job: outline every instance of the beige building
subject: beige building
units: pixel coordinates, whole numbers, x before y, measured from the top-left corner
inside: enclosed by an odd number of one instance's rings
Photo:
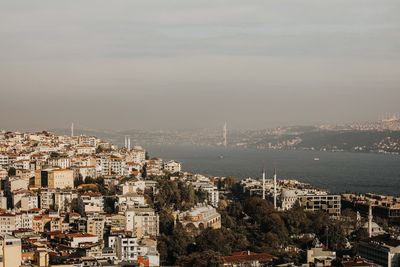
[[[5,214],[0,214],[0,234],[12,234],[12,232],[16,230],[16,217],[14,214],[4,213]]]
[[[217,229],[221,228],[221,217],[215,208],[210,205],[200,204],[190,210],[182,213],[178,214],[178,219],[181,224],[190,232],[197,229],[200,230],[207,228]]]
[[[143,207],[135,208],[130,209],[125,212],[126,222],[125,231],[131,231],[137,236],[135,237],[141,238],[145,236],[158,236],[159,232],[159,217],[156,213],[152,208]]]
[[[35,186],[37,187],[58,188],[62,189],[69,188],[73,188],[74,186],[74,181],[73,170],[65,169],[47,169],[43,170],[40,170],[36,171],[35,176]]]
[[[307,264],[311,265],[320,266],[332,266],[332,261],[337,258],[336,257],[336,252],[327,250],[325,250],[321,247],[316,247],[318,248],[312,248],[309,250],[307,250]]]
[[[21,248],[21,239],[6,234],[1,237],[0,238],[0,258],[2,259],[0,262],[0,267],[17,267],[21,266],[22,255]]]
[[[93,235],[97,236],[99,240],[103,240],[103,234],[104,230],[105,220],[104,216],[95,215],[87,218],[87,233]]]
[[[104,206],[104,201],[103,197],[100,193],[96,192],[85,192],[87,193],[82,193],[78,198],[78,207],[81,212],[86,213],[98,213],[103,212]]]
[[[170,173],[176,173],[181,171],[181,163],[173,160],[166,162],[163,167],[165,168],[163,169]]]

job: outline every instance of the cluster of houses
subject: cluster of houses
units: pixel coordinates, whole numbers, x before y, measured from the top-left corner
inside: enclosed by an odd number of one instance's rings
[[[0,233],[3,256],[1,261],[4,266],[46,266],[60,264],[71,266],[160,266],[160,258],[157,248],[157,238],[159,234],[159,216],[146,199],[145,192],[149,190],[157,194],[157,181],[151,178],[167,175],[174,179],[175,175],[190,183],[198,190],[203,190],[207,192],[208,201],[193,208],[189,211],[175,213],[176,220],[183,224],[191,231],[195,228],[200,231],[207,227],[221,228],[221,218],[216,209],[219,201],[218,190],[207,177],[181,172],[181,163],[174,161],[163,162],[160,158],[147,159],[145,150],[140,147],[127,147],[119,148],[95,137],[83,136],[61,136],[46,132],[32,133],[0,132]],[[110,195],[99,191],[100,186],[107,192],[114,192]],[[101,184],[96,185],[101,177]]]

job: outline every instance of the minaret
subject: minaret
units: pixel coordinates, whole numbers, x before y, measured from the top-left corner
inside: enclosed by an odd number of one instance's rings
[[[129,152],[131,149],[131,140],[129,135],[128,137],[128,146],[127,147]]]
[[[274,207],[276,210],[277,208],[277,178],[276,167],[274,171],[273,184],[274,188],[273,189]]]
[[[227,123],[225,122],[223,129],[223,140],[224,138],[223,142],[223,146],[226,147],[227,147]]]
[[[124,144],[124,148],[127,148],[127,137],[125,134],[124,139],[125,137]]]
[[[263,200],[267,199],[266,198],[266,190],[265,186],[266,180],[265,181],[266,177],[265,168],[263,168],[262,177],[262,191],[263,189],[262,196]]]
[[[71,137],[74,137],[74,124],[72,121],[71,128]]]
[[[369,207],[368,220],[368,233],[370,239],[372,236],[372,222],[373,220],[372,207],[371,203],[369,203]]]

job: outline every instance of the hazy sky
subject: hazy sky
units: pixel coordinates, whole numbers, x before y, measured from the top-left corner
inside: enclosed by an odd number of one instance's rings
[[[39,129],[61,127],[69,127],[70,122],[95,129],[162,129],[220,127],[226,119],[230,128],[262,128],[280,125],[304,124],[375,119],[388,112],[400,112],[400,0],[259,0],[222,1],[218,0],[142,0],[70,0],[66,1],[46,0],[0,0],[0,129]]]

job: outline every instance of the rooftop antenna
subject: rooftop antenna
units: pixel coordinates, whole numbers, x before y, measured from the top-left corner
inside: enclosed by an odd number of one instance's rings
[[[273,189],[274,207],[275,211],[277,208],[277,175],[276,168],[274,169],[273,184],[274,188]]]
[[[227,147],[227,123],[225,122],[223,129],[223,140],[224,138],[223,142],[223,146],[226,147]]]
[[[264,166],[262,173],[262,191],[263,189],[262,195],[262,199],[265,200],[266,198],[266,187],[265,189],[266,179],[265,181],[266,177],[266,173],[265,168]]]

